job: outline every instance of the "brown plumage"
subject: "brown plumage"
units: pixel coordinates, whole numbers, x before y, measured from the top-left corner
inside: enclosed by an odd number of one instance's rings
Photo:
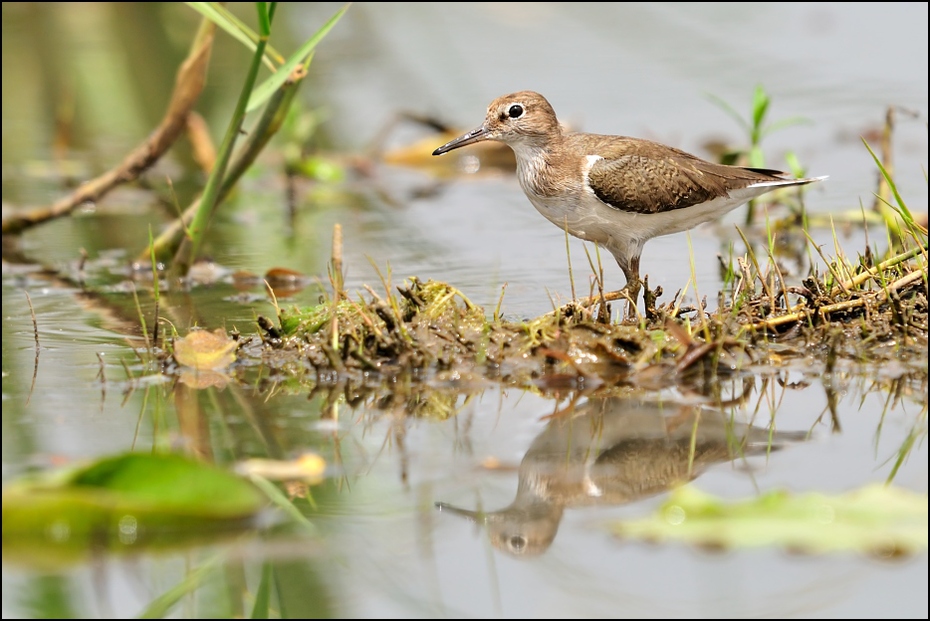
[[[603,158],[592,165],[588,174],[589,184],[597,197],[609,206],[625,211],[648,214],[689,207],[726,195],[730,191],[745,188],[755,183],[794,181],[776,170],[727,166],[704,161],[683,151],[650,141],[623,137],[617,137],[609,141],[598,154]]]

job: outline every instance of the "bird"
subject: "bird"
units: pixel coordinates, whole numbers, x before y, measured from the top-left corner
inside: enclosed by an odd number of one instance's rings
[[[809,439],[807,432],[774,430],[736,421],[720,410],[700,405],[638,397],[589,398],[570,413],[551,419],[530,445],[519,466],[516,497],[509,506],[493,511],[473,511],[442,502],[436,503],[437,508],[483,525],[493,546],[511,556],[526,558],[543,554],[554,541],[565,509],[595,506],[621,506],[661,493],[694,479],[712,465],[769,453]]]
[[[503,142],[515,152],[519,184],[534,207],[551,222],[575,237],[595,243],[611,253],[626,277],[625,288],[635,306],[641,286],[640,260],[645,242],[655,237],[681,232],[717,218],[756,197],[776,189],[813,183],[827,177],[794,178],[788,173],[770,169],[733,166],[709,162],[673,147],[640,138],[564,131],[548,99],[533,91],[520,91],[494,99],[488,107],[483,124],[432,151],[435,157],[484,140]]]

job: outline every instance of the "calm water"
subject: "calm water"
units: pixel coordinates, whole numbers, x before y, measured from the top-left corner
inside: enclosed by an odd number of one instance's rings
[[[649,515],[665,496],[550,507],[545,527],[508,510],[528,472],[547,472],[541,444],[563,450],[565,433],[544,417],[567,404],[533,392],[502,390],[443,395],[449,419],[405,417],[407,402],[339,406],[335,423],[321,396],[230,387],[194,394],[195,418],[178,394],[128,381],[120,360],[140,370],[126,336],[137,336],[135,304],[119,287],[125,264],[162,220],[151,215],[149,194],[126,190],[89,213],[26,233],[20,243],[25,265],[5,255],[3,277],[3,479],[76,460],[165,442],[207,453],[223,464],[248,456],[288,457],[314,449],[332,464],[328,481],[313,490],[316,510],[298,501],[319,531],[316,537],[280,527],[182,551],[117,557],[100,555],[49,574],[4,559],[2,584],[4,617],[137,615],[159,596],[203,569],[203,578],[171,609],[174,616],[247,615],[252,595],[268,562],[289,616],[317,616],[927,617],[927,554],[891,562],[854,554],[806,556],[770,549],[713,553],[683,546],[622,543],[607,535],[607,521]],[[912,211],[927,212],[927,4],[565,5],[482,5],[356,4],[319,50],[305,96],[323,111],[325,136],[338,151],[360,151],[398,111],[428,113],[467,130],[480,122],[491,98],[527,87],[546,94],[563,119],[585,130],[650,137],[701,154],[706,141],[744,142],[737,124],[704,96],[710,92],[747,113],[753,87],[761,83],[773,97],[772,120],[801,115],[810,122],[775,132],[763,142],[768,166],[784,167],[784,153],[792,149],[811,174],[831,176],[806,196],[811,212],[837,214],[871,204],[876,169],[857,136],[879,127],[890,103],[920,114],[916,120],[899,113],[895,137],[896,180]],[[273,154],[254,175],[213,232],[217,242],[208,250],[223,269],[262,272],[278,265],[323,278],[332,224],[343,224],[348,288],[379,282],[372,264],[391,267],[395,282],[411,275],[453,282],[478,304],[493,308],[506,282],[504,312],[513,317],[537,315],[571,294],[562,235],[531,208],[511,175],[490,173],[443,180],[422,170],[382,167],[333,190],[301,184],[296,219],[284,218],[284,191]],[[3,5],[3,205],[43,203],[59,193],[59,173],[49,173],[54,100],[71,101],[76,109],[73,158],[79,170],[100,171],[156,121],[192,23],[182,6],[108,12],[97,5],[48,13]],[[919,441],[894,479],[900,487],[927,492],[927,358],[868,369],[845,363],[828,376],[819,365],[751,369],[746,404],[722,409],[736,423],[786,433],[783,450],[738,460],[710,459],[694,485],[727,498],[747,498],[772,489],[840,493],[888,478],[904,439],[915,433]],[[169,298],[166,313],[181,332],[194,325],[254,331],[254,315],[274,313],[267,301],[243,302],[227,279]],[[607,404],[579,400],[578,413],[597,411],[625,438],[654,438],[643,417],[673,429],[703,399],[682,387]],[[741,209],[720,224],[691,232],[699,292],[712,297],[720,285],[715,256],[736,240]],[[647,243],[642,268],[671,295],[690,278],[687,237],[676,235]],[[221,120],[244,60],[234,44],[222,43],[214,58],[203,112]],[[498,523],[481,528],[434,503],[501,513],[520,537],[548,539],[516,556],[500,547]],[[281,7],[296,37],[306,37],[338,4]],[[91,257],[92,294],[35,266],[72,272],[82,247]],[[840,240],[851,254],[864,248],[862,227],[838,225]],[[21,52],[33,34],[48,43],[50,66]],[[576,282],[587,282],[583,248],[572,242]],[[406,126],[390,136],[389,147],[428,135]],[[156,18],[185,25],[178,36],[143,26]],[[37,368],[32,323],[24,292],[32,296],[41,342]],[[315,302],[318,292],[311,286],[293,298],[298,304]],[[179,148],[161,174],[184,169]],[[832,250],[831,232],[824,226],[814,236]],[[608,283],[621,280],[620,269],[606,265]],[[157,401],[163,425],[152,422]]]

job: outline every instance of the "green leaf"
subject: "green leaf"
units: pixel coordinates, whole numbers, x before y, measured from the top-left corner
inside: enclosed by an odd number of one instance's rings
[[[271,96],[276,91],[285,83],[292,73],[314,49],[322,39],[335,25],[351,5],[347,4],[342,8],[321,28],[306,42],[270,77],[252,91],[246,110],[248,112],[257,108],[266,102]]]
[[[133,505],[143,510],[168,516],[190,515],[212,519],[238,518],[253,514],[262,506],[261,496],[246,480],[219,468],[178,455],[131,453],[102,460],[76,471],[66,483],[65,488],[90,494],[107,493],[122,506]]]
[[[796,495],[785,492],[771,492],[754,499],[730,503],[699,491],[692,486],[685,486],[674,491],[655,516],[640,520],[611,523],[612,531],[622,537],[651,541],[677,541],[696,545],[729,548],[776,546],[812,553],[852,551],[879,555],[916,554],[927,548],[928,495],[889,486],[876,484],[841,495],[814,493]]]
[[[59,561],[72,560],[95,549],[122,550],[147,545],[170,547],[188,540],[202,540],[204,536],[240,531],[251,526],[251,518],[266,505],[263,496],[250,482],[219,468],[177,455],[131,453],[103,459],[84,466],[25,478],[10,484],[2,491],[2,533],[5,558],[13,545],[21,558],[37,557],[38,550],[60,555]]]

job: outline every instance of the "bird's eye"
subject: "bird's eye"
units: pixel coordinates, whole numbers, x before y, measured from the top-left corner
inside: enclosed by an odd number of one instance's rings
[[[520,552],[527,546],[527,541],[525,537],[517,535],[511,536],[509,541],[511,549],[515,552]]]
[[[523,115],[524,111],[524,107],[518,104],[514,104],[509,108],[508,112],[508,116],[514,119],[518,118]]]

